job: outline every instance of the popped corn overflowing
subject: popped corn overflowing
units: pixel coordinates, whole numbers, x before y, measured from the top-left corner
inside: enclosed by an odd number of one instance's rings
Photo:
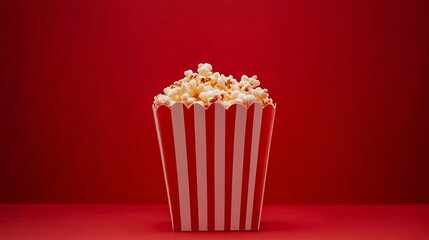
[[[160,94],[153,98],[155,106],[165,105],[170,107],[175,103],[180,102],[189,107],[191,105],[195,103],[200,104],[206,107],[213,103],[217,102],[221,104],[226,108],[230,107],[233,104],[241,104],[248,107],[255,102],[260,102],[263,106],[274,103],[269,97],[268,90],[259,87],[260,83],[256,75],[250,77],[243,75],[240,81],[235,80],[232,75],[226,76],[217,72],[212,73],[212,65],[206,63],[198,65],[197,74],[190,70],[184,72],[185,77],[175,82],[168,87],[164,88],[164,94]]]

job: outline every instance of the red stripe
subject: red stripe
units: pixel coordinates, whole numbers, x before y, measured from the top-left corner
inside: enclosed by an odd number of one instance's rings
[[[225,150],[225,231],[230,231],[231,223],[231,209],[232,187],[232,179],[233,161],[234,139],[235,122],[237,105],[232,105],[226,112],[225,120],[226,118],[225,127],[225,145],[226,143]]]
[[[192,231],[199,231],[198,210],[197,182],[196,167],[195,141],[194,115],[194,106],[191,106],[189,109],[183,105],[184,117],[185,123],[186,145],[187,155],[189,187],[190,194],[191,220],[191,227]]]
[[[214,104],[205,111],[206,115],[206,140],[207,162],[207,205],[208,209],[207,213],[208,217],[207,221],[208,225],[208,231],[214,231],[215,227],[214,220],[215,215],[214,192],[214,129],[215,109]]]
[[[159,128],[162,145],[162,149],[164,157],[166,174],[167,181],[171,204],[171,209],[174,228],[173,231],[181,231],[180,212],[179,201],[177,173],[175,152],[174,143],[171,114],[171,110],[165,106],[160,106],[157,110],[156,114],[158,119]]]
[[[271,138],[271,134],[272,126],[274,119],[274,107],[270,105],[263,108],[260,138],[258,158],[256,177],[255,193],[254,200],[253,212],[252,223],[252,230],[258,230],[259,221],[261,204],[263,200],[263,191],[265,175],[265,169],[267,165],[269,152],[269,146]]]
[[[242,190],[241,199],[240,222],[240,230],[245,230],[246,220],[247,205],[248,189],[249,180],[250,162],[251,153],[252,137],[253,124],[254,114],[255,105],[254,104],[249,107],[247,114],[246,130],[245,137],[244,153],[243,166],[243,171]]]

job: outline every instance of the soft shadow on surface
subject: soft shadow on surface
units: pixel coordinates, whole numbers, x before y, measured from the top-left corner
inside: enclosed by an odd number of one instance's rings
[[[294,232],[299,232],[311,230],[313,228],[309,225],[306,225],[302,223],[289,221],[271,220],[273,221],[265,221],[261,222],[261,226],[260,231],[267,232],[273,231]],[[151,230],[162,232],[172,232],[171,222],[169,221],[154,221],[151,225]]]
[[[273,231],[294,232],[308,231],[308,230],[312,229],[311,226],[303,224],[304,223],[290,221],[284,220],[286,221],[276,220],[273,220],[269,221],[265,221],[261,222],[261,224],[260,231],[267,232]]]
[[[168,221],[156,221],[152,222],[150,227],[151,229],[152,230],[158,232],[172,232],[172,226],[170,220]]]
[[[261,226],[260,231],[263,232],[277,231],[290,232],[298,232],[307,231],[312,229],[312,227],[308,225],[304,225],[303,223],[288,221],[284,221],[274,220],[272,221],[265,221],[261,222]],[[161,232],[173,232],[170,221],[155,221],[153,222],[152,222],[150,227],[152,231]],[[249,231],[244,231],[247,232]]]

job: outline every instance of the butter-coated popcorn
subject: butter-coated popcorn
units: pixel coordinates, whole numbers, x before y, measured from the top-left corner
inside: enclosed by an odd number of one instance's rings
[[[171,85],[163,90],[164,94],[157,95],[154,99],[155,106],[165,105],[170,106],[177,102],[181,102],[187,106],[194,104],[200,104],[206,107],[213,103],[217,102],[221,104],[226,108],[230,107],[233,104],[241,104],[247,107],[256,101],[264,105],[273,104],[272,100],[269,96],[267,89],[262,89],[256,75],[250,77],[243,75],[240,81],[235,80],[232,75],[226,76],[217,72],[213,72],[213,66],[207,63],[202,63],[198,65],[197,73],[190,70],[184,72],[185,77],[175,82]]]

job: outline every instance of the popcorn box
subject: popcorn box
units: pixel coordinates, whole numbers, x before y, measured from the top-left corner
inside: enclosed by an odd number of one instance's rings
[[[199,104],[193,104],[189,108],[181,103],[175,103],[172,107],[152,105],[161,155],[173,231],[246,231],[259,230],[272,131],[275,115],[275,105],[263,106],[259,103],[254,103],[248,108],[237,103],[226,109],[220,103],[215,103],[206,108]]]

